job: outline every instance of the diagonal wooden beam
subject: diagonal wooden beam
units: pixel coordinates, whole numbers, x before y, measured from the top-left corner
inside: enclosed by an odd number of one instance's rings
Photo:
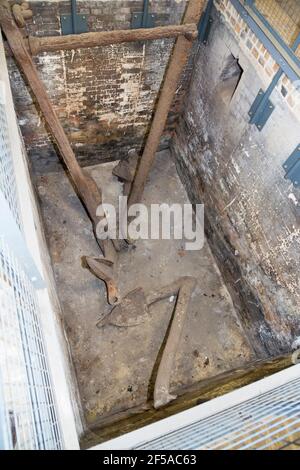
[[[197,28],[196,24],[184,24],[182,25],[171,25],[152,28],[147,28],[128,30],[122,30],[99,32],[93,32],[63,36],[39,37],[31,36],[28,38],[29,48],[32,55],[36,55],[42,52],[51,52],[59,50],[70,50],[117,44],[129,42],[153,40],[165,38],[176,38],[182,35],[189,39],[197,38]]]
[[[180,77],[188,59],[193,43],[181,35],[177,40],[173,50],[165,77],[148,137],[134,180],[129,198],[129,204],[133,204],[139,202],[143,193],[147,178],[154,162],[156,153],[160,144],[160,140],[166,124],[168,114],[179,83]],[[183,23],[185,24],[198,23],[204,7],[206,0],[189,0]]]
[[[72,178],[80,197],[84,203],[93,222],[96,217],[96,210],[101,201],[101,194],[93,180],[83,172],[77,161],[68,139],[51,103],[44,85],[38,75],[37,70],[29,54],[21,33],[12,16],[10,6],[6,0],[0,0],[0,26],[5,35],[15,59],[23,73],[42,112],[46,122]]]
[[[51,103],[44,85],[40,79],[36,68],[27,49],[21,33],[18,28],[12,15],[10,6],[7,0],[0,0],[0,26],[5,35],[17,63],[22,71],[43,115],[46,123],[58,147],[61,156],[68,170],[77,192],[84,205],[93,224],[94,232],[105,258],[114,263],[117,257],[117,253],[111,240],[99,240],[97,237],[97,225],[99,221],[97,214],[97,208],[102,204],[102,197],[101,192],[93,179],[83,171],[77,161],[68,139]]]

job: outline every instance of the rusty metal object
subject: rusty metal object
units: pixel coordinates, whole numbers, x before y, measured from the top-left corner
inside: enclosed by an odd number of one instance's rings
[[[161,136],[165,127],[169,111],[176,93],[182,72],[187,62],[192,46],[192,42],[188,40],[184,36],[180,36],[176,41],[166,74],[163,86],[161,90],[155,113],[145,147],[134,180],[129,198],[129,204],[131,205],[139,202],[143,193],[147,178],[155,160],[155,155],[159,147]],[[187,24],[191,23],[198,24],[202,12],[205,4],[205,0],[190,0],[182,23]]]
[[[144,292],[142,288],[138,288],[128,293],[116,307],[114,307],[110,314],[97,324],[98,327],[102,327],[106,325],[113,325],[119,327],[133,327],[141,324],[145,322],[149,319],[149,313]]]
[[[291,360],[294,365],[299,364],[300,362],[300,349],[297,349],[297,350],[293,352]]]
[[[100,279],[105,282],[107,290],[107,297],[108,303],[112,305],[116,305],[119,301],[119,295],[117,285],[114,274],[114,263],[104,258],[94,258],[86,256],[87,257],[83,257],[83,261],[93,274]]]
[[[114,175],[124,184],[123,191],[124,197],[129,195],[132,183],[133,182],[137,167],[139,158],[138,152],[134,149],[128,152],[128,157],[125,159],[120,161],[113,170],[112,173]]]
[[[146,322],[150,319],[149,307],[153,304],[172,296],[177,296],[177,298],[172,316],[170,322],[170,328],[159,365],[154,388],[154,406],[156,409],[165,405],[177,397],[171,394],[169,389],[170,385],[170,380],[173,368],[175,356],[177,351],[188,309],[190,299],[196,284],[196,279],[188,276],[180,278],[171,284],[151,293],[146,296],[142,288],[138,288],[128,293],[117,306],[113,308],[109,315],[99,322],[97,326],[102,327],[106,325],[113,325],[119,327],[134,327]]]
[[[137,150],[133,149],[128,152],[128,155],[126,159],[120,160],[118,164],[113,168],[112,174],[118,178],[123,184],[123,195],[127,197],[129,196],[132,184],[136,171],[138,163],[139,157]],[[123,234],[124,242],[128,245],[133,245],[135,240],[131,240],[128,234]],[[122,214],[119,214],[120,218],[122,216],[127,219],[127,223],[129,223],[131,219],[126,212]],[[125,220],[120,220],[119,222],[122,227]]]
[[[155,40],[165,38],[176,38],[180,36],[186,37],[190,40],[197,38],[197,25],[195,24],[172,25],[162,26],[151,28],[134,29],[98,32],[91,32],[79,34],[73,34],[65,36],[39,37],[29,37],[29,47],[32,55],[36,55],[42,52],[51,52],[59,50],[70,50],[102,46],[129,42]]]

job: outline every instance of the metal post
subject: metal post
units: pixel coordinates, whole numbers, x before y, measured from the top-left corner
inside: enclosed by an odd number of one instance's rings
[[[77,34],[77,21],[76,0],[71,0],[71,11],[72,25],[73,33]]]
[[[132,186],[129,198],[129,205],[140,202],[146,181],[155,159],[155,155],[158,149],[161,137],[167,120],[168,114],[174,98],[179,82],[181,74],[187,62],[192,46],[192,42],[183,37],[179,37],[176,41],[167,70],[164,81],[157,104],[156,109],[146,143],[138,167]],[[183,24],[198,23],[200,19],[205,4],[204,0],[190,0],[184,17]]]
[[[142,28],[146,28],[147,26],[148,14],[149,0],[144,0],[143,5],[143,13],[142,24]]]

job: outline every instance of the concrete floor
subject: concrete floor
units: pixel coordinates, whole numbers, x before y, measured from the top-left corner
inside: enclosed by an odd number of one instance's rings
[[[77,375],[82,402],[87,423],[92,425],[101,417],[145,403],[148,398],[149,384],[156,358],[165,334],[172,310],[169,299],[152,307],[149,321],[139,326],[128,328],[109,326],[100,329],[95,326],[102,316],[108,314],[111,308],[107,304],[104,284],[81,266],[81,255],[99,256],[99,249],[92,232],[90,222],[65,173],[52,173],[38,178],[37,184],[49,247],[65,324]],[[193,275],[199,280],[193,295],[176,360],[176,364],[172,378],[172,391],[242,365],[254,357],[253,352],[238,321],[231,299],[224,284],[207,243],[201,251],[184,251],[181,240],[147,241],[138,241],[135,248],[120,254],[120,289],[122,295],[139,286],[143,287],[146,292],[163,286],[184,275]],[[144,194],[144,203],[188,203],[187,196],[179,179],[169,151],[159,153]],[[110,173],[116,162],[90,167],[88,171],[102,188],[104,195],[104,201],[111,202],[122,192],[121,184]]]

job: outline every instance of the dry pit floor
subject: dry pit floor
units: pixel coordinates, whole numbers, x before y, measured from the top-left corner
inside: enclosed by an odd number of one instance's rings
[[[100,252],[93,235],[90,222],[66,175],[62,172],[39,177],[37,183],[46,232],[67,334],[76,371],[86,422],[91,425],[102,417],[145,403],[148,398],[149,384],[156,358],[165,334],[172,310],[169,300],[161,302],[151,309],[151,316],[148,322],[135,327],[123,328],[108,326],[101,329],[95,327],[100,318],[110,311],[103,283],[81,266],[81,256],[88,255],[98,257]],[[176,359],[176,366],[172,375],[172,391],[229,370],[243,365],[255,357],[239,323],[229,295],[207,244],[199,251],[184,251],[182,240],[147,241],[137,241],[136,248],[120,254],[120,288],[122,295],[139,286],[143,287],[145,292],[164,286],[184,275],[194,276],[199,280],[193,295]],[[144,203],[187,203],[188,199],[168,151],[159,153],[145,190]],[[115,199],[121,191],[121,183],[110,173],[116,162],[89,167],[88,171],[102,188],[105,201],[110,202]]]

